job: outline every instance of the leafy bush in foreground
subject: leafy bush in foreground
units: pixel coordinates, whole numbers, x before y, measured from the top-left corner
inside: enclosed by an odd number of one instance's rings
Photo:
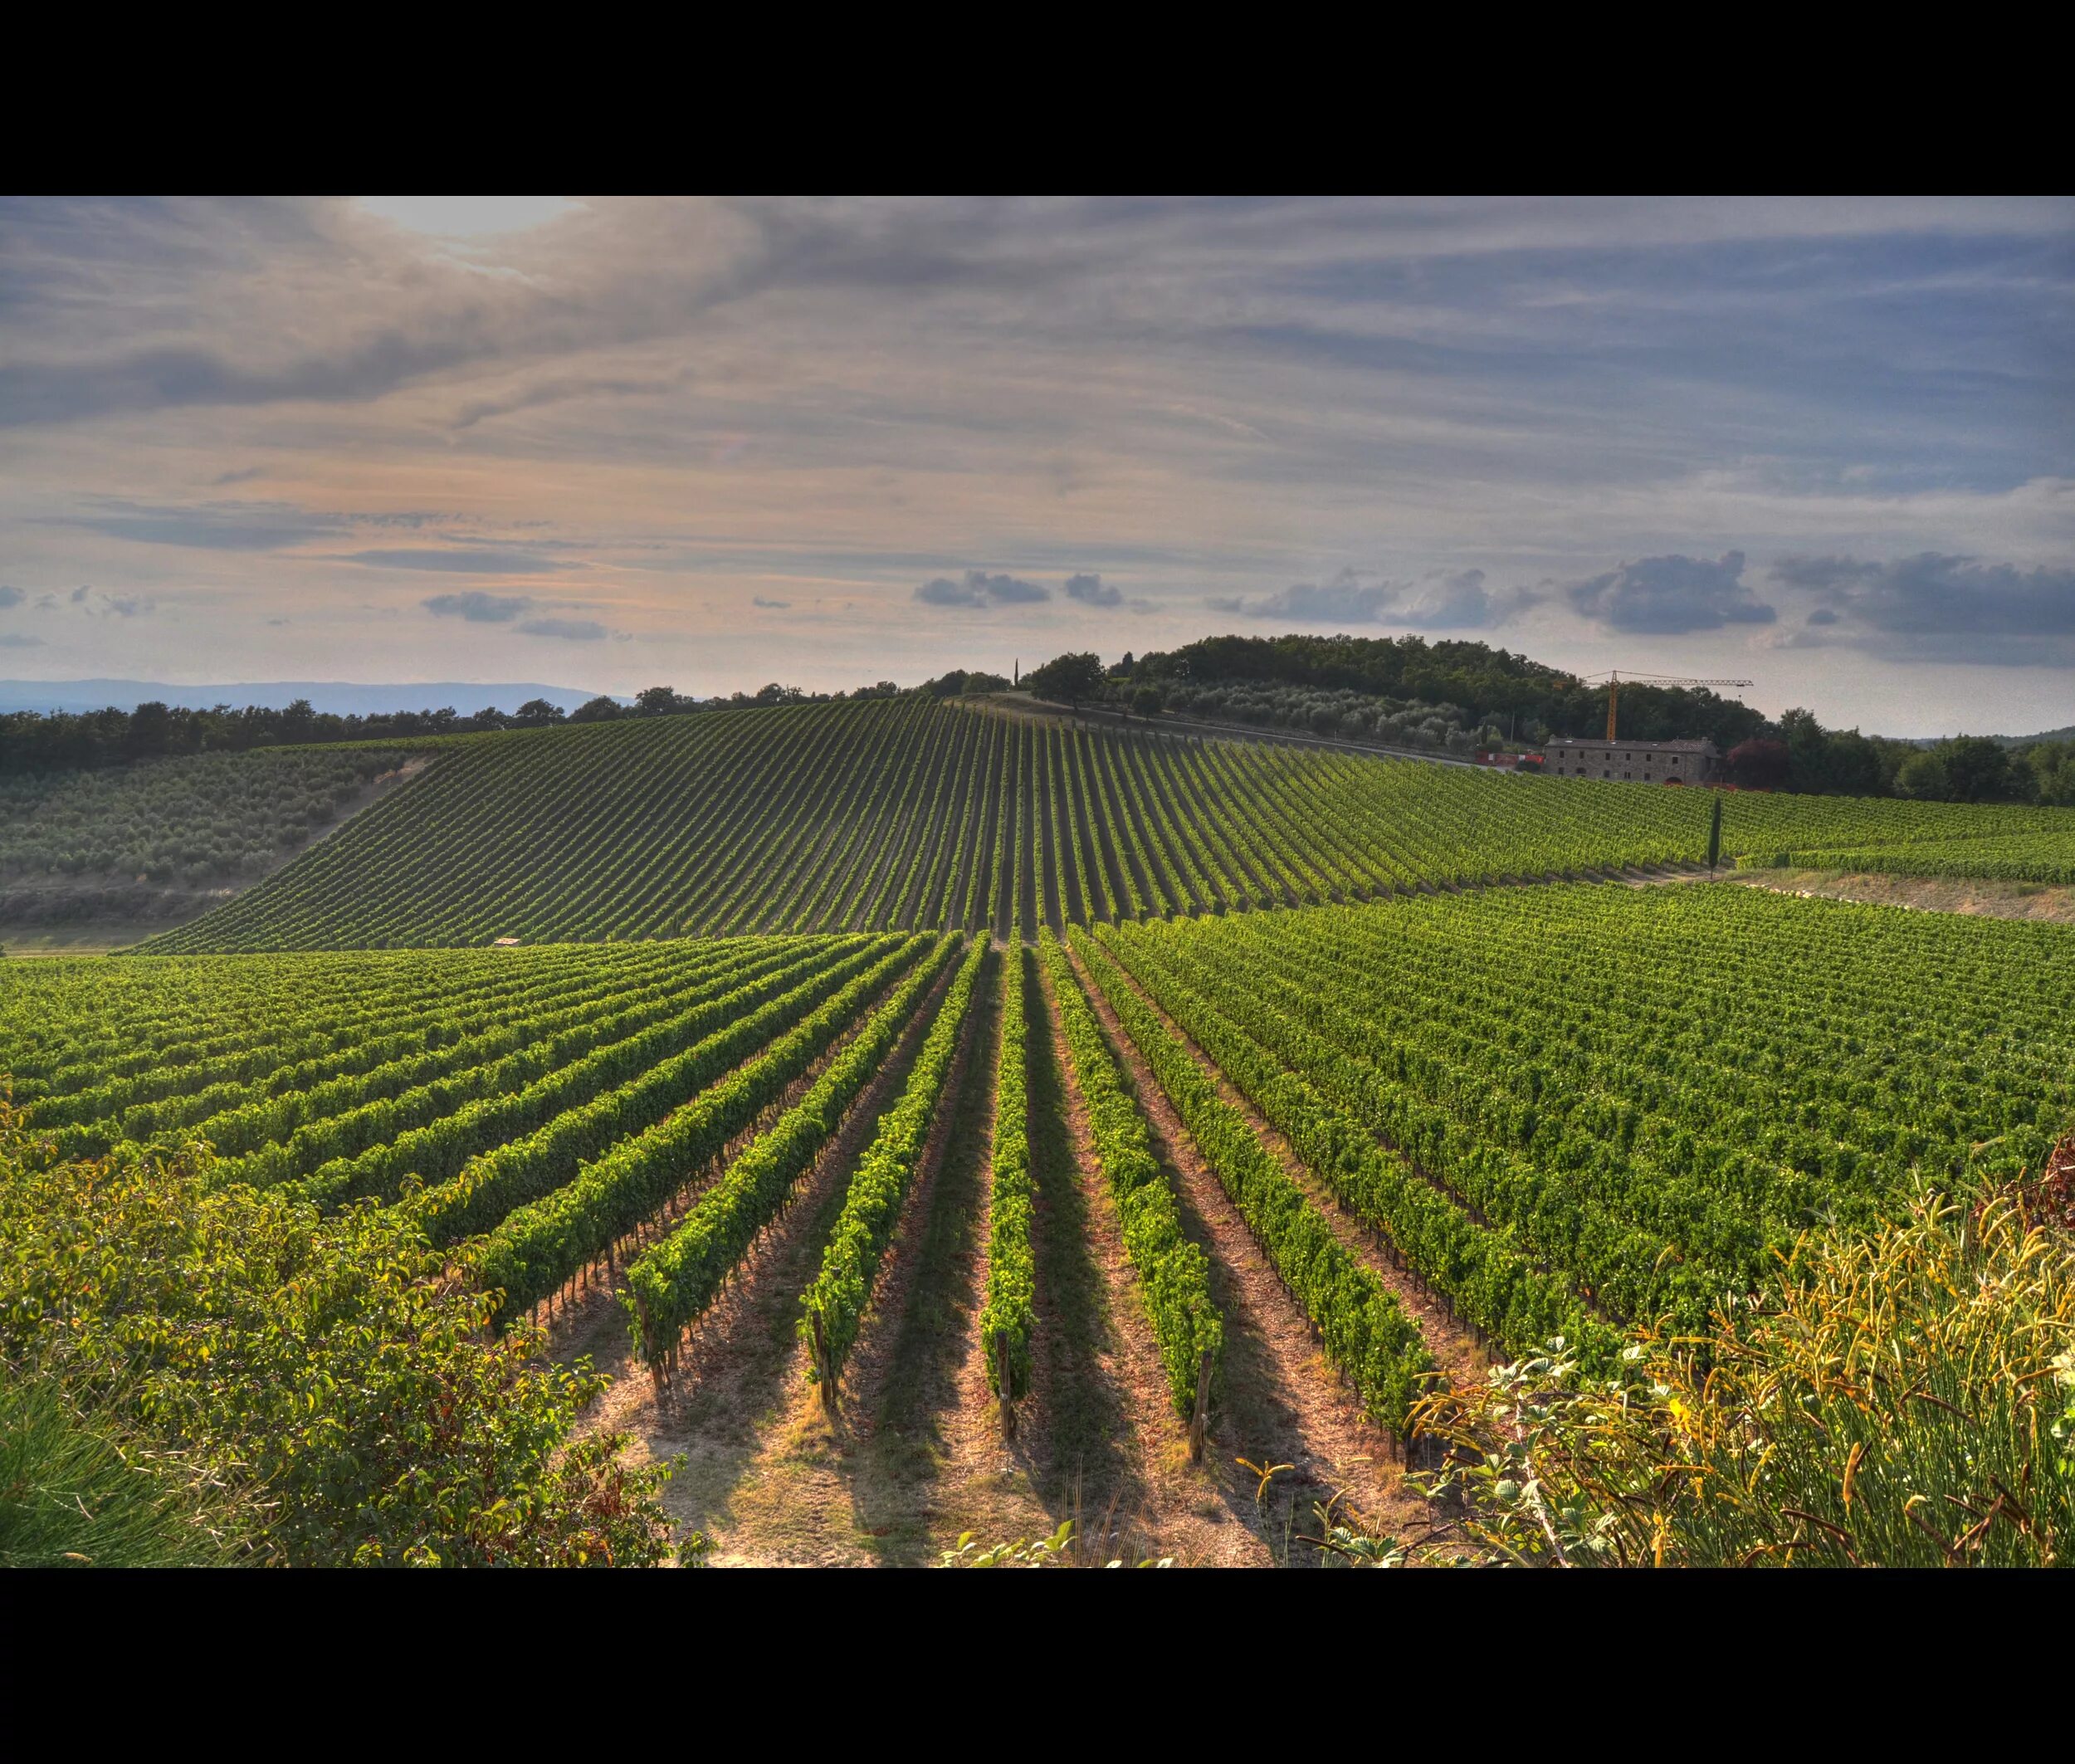
[[[1796,1259],[1806,1278],[1775,1297],[1723,1310],[1702,1338],[1642,1337],[1622,1378],[1584,1379],[1558,1341],[1547,1354],[1495,1371],[1483,1387],[1428,1400],[1414,1421],[1465,1454],[1436,1478],[1436,1493],[1467,1500],[1458,1536],[1517,1566],[2058,1566],[2075,1554],[2075,1256],[2008,1191],[1974,1207],[1923,1195],[1901,1220],[1864,1238],[1842,1233],[1811,1241]]]
[[[456,1280],[403,1212],[362,1205],[330,1217],[279,1192],[211,1185],[206,1147],[165,1153],[124,1145],[104,1160],[59,1161],[0,1104],[0,1358],[12,1378],[51,1378],[77,1402],[113,1405],[116,1418],[252,1501],[247,1559],[288,1564],[553,1565],[654,1564],[668,1554],[668,1523],[653,1498],[662,1476],[617,1463],[621,1437],[606,1434],[570,1443],[576,1412],[604,1387],[598,1374],[537,1366],[538,1333],[520,1327],[494,1339],[486,1330],[492,1296]]]

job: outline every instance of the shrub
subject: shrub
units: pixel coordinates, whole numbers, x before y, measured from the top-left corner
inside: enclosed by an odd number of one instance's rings
[[[297,1565],[363,1563],[563,1565],[656,1563],[667,1554],[669,1524],[653,1499],[662,1475],[618,1465],[617,1434],[570,1442],[576,1413],[605,1386],[596,1373],[538,1365],[540,1336],[522,1327],[496,1339],[487,1330],[492,1297],[450,1272],[403,1210],[360,1205],[330,1218],[279,1191],[211,1183],[212,1156],[200,1145],[168,1152],[125,1144],[104,1160],[60,1161],[0,1103],[0,1359],[15,1378],[51,1378],[71,1401],[104,1410],[162,1449],[180,1453],[251,1503],[250,1559]]]
[[[2024,1566],[2066,1564],[2075,1551],[2075,1256],[2009,1192],[1974,1206],[1925,1194],[1902,1219],[1863,1239],[1841,1234],[1804,1239],[1792,1260],[1798,1278],[1775,1295],[1724,1308],[1697,1341],[1645,1336],[1629,1348],[1626,1376],[1584,1379],[1560,1339],[1545,1355],[1495,1371],[1484,1386],[1428,1400],[1414,1420],[1465,1454],[1435,1479],[1434,1493],[1468,1502],[1459,1535],[1501,1559],[1525,1565]]]

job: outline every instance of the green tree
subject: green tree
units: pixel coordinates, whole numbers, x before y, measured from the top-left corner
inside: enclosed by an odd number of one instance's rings
[[[1082,702],[1101,696],[1105,678],[1099,657],[1091,652],[1062,655],[1023,677],[1023,683],[1037,696],[1057,701],[1063,701],[1077,711]]]
[[[172,750],[173,745],[173,717],[167,705],[158,701],[138,704],[131,714],[126,745],[129,752],[136,758],[164,754]]]
[[[588,723],[613,721],[626,714],[622,706],[612,697],[602,695],[589,700],[571,714],[570,721],[577,723]]]
[[[2045,805],[2075,806],[2075,743],[2038,743],[2026,750],[2024,761],[2031,775],[2034,799]]]
[[[1970,803],[1999,800],[2009,795],[2011,779],[2009,752],[2002,745],[1987,737],[1963,735],[1942,744],[1938,751],[1946,776],[1949,799]]]
[[[1938,753],[1924,749],[1904,759],[1896,775],[1895,789],[1901,796],[1926,800],[1945,799],[1948,794],[1948,782],[1942,759]]]
[[[310,701],[306,699],[296,699],[280,713],[279,723],[281,737],[284,742],[292,743],[314,740],[316,732],[317,716]]]

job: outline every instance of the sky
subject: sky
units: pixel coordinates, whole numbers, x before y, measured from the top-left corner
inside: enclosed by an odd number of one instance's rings
[[[372,198],[273,201],[0,201],[0,675],[20,679],[545,681],[622,695],[658,682],[704,696],[779,681],[823,691],[1094,649],[1107,660],[1226,631],[1475,638],[1569,669],[1750,678],[1748,702],[1890,735],[2026,731],[2075,722],[2075,202],[2066,200],[1577,201],[700,201]]]

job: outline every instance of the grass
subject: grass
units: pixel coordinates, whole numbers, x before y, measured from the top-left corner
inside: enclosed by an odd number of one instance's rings
[[[152,1454],[125,1438],[112,1423],[80,1415],[49,1379],[0,1381],[0,1568],[183,1566],[227,1564],[237,1553],[232,1503],[202,1490],[178,1462]]]

